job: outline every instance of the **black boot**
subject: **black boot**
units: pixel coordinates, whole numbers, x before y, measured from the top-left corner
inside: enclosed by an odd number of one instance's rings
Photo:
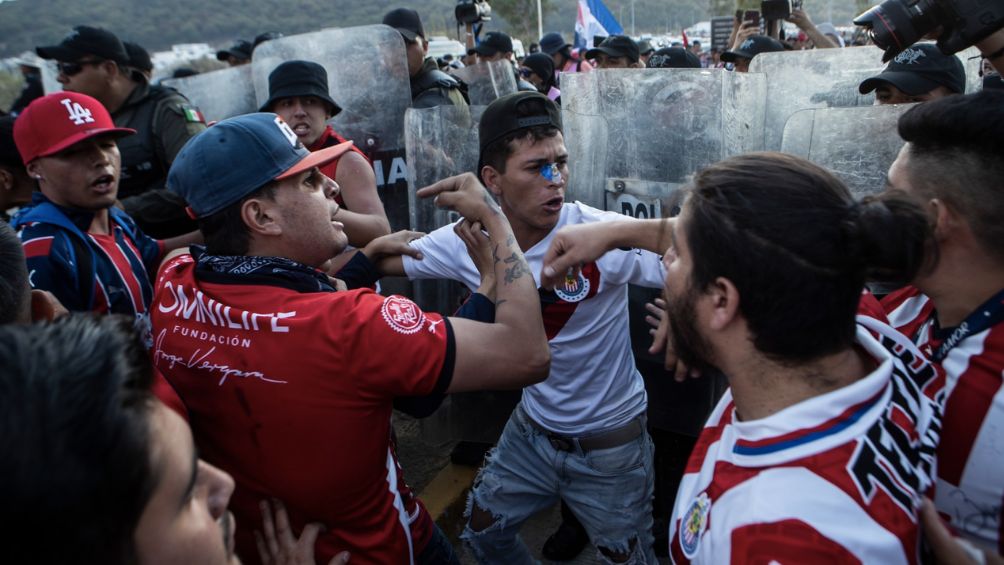
[[[542,549],[542,556],[553,561],[568,561],[574,559],[584,548],[589,542],[589,537],[583,526],[562,499],[561,506],[562,522],[559,527],[546,541]]]

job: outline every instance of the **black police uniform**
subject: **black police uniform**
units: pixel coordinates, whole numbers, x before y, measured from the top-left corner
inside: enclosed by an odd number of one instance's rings
[[[457,79],[441,71],[433,58],[429,57],[424,60],[421,70],[411,79],[412,107],[417,108],[428,108],[446,105],[451,105],[467,107],[468,103],[467,97],[464,91],[464,85]]]
[[[121,175],[119,197],[127,211],[146,233],[156,238],[172,237],[197,229],[197,224],[186,214],[184,201],[165,189],[167,173],[176,155],[190,138],[205,130],[206,126],[201,115],[182,94],[169,87],[141,83],[135,88],[122,106],[111,115],[117,126],[135,129],[138,134],[120,139],[118,144],[121,155]]]

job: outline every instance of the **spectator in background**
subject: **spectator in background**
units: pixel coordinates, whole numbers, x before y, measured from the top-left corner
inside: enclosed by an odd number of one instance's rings
[[[489,31],[474,49],[477,55],[478,63],[489,63],[502,60],[507,62],[512,66],[519,91],[534,91],[538,90],[534,85],[523,79],[514,65],[513,56],[513,45],[511,37],[507,34],[497,31]]]
[[[552,57],[554,64],[557,82],[560,86],[560,75],[569,72],[587,72],[593,70],[592,64],[573,55],[572,50],[572,45],[566,42],[559,32],[549,32],[540,39],[540,47],[542,52]]]
[[[656,49],[652,46],[651,41],[646,39],[638,42],[639,50],[639,60],[642,67],[646,67],[650,56],[654,53]]]
[[[9,112],[12,116],[16,116],[33,100],[44,95],[40,69],[26,60],[19,61],[18,67],[25,81],[25,83],[18,97],[11,105]]]
[[[128,65],[137,72],[142,74],[144,77],[137,80],[149,82],[152,78],[153,70],[153,64],[149,52],[141,46],[135,43],[123,41],[123,45],[128,56]]]
[[[622,35],[614,35],[607,38],[597,47],[588,51],[584,56],[588,59],[596,61],[598,69],[628,68],[639,68],[640,53],[638,44],[628,36]]]
[[[549,56],[543,53],[535,53],[524,58],[520,71],[520,76],[536,87],[538,92],[543,94],[560,105],[560,92],[555,83],[555,77],[553,59]]]
[[[806,34],[808,38],[816,48],[834,48],[843,46],[842,39],[838,40],[839,36],[836,31],[833,25],[828,23],[822,24],[818,27],[812,22],[807,12],[803,9],[796,8],[792,10],[791,16],[786,20],[796,25]]]
[[[678,47],[669,47],[657,50],[651,57],[648,62],[647,68],[701,68],[701,63],[698,58],[692,51]]]
[[[31,201],[31,195],[36,186],[35,181],[28,175],[15,142],[13,133],[15,120],[14,116],[2,116],[0,120],[0,220],[9,221],[7,212],[13,208],[25,205]]]
[[[965,92],[966,81],[965,70],[960,60],[954,55],[945,55],[933,44],[918,43],[904,50],[893,59],[881,73],[862,82],[859,87],[859,93],[865,94],[875,91],[875,105],[910,103],[933,100]]]
[[[737,72],[748,72],[750,63],[754,57],[761,53],[770,52],[779,52],[785,50],[784,46],[778,41],[767,36],[761,35],[753,35],[743,38],[743,32],[741,31],[738,39],[737,37],[737,44],[731,49],[721,55],[721,61],[734,64],[734,70]]]
[[[227,48],[217,51],[216,56],[217,60],[225,62],[232,67],[250,64],[254,45],[245,40],[237,40]]]
[[[121,41],[113,33],[98,28],[79,26],[57,46],[37,47],[38,54],[44,58],[58,60],[58,79],[66,91],[78,92],[97,99],[111,115],[118,127],[135,130],[137,135],[118,141],[118,148],[121,158],[121,175],[118,193],[123,207],[143,230],[154,237],[163,238],[175,237],[196,230],[195,224],[185,212],[185,203],[164,189],[168,168],[183,145],[206,128],[203,116],[181,93],[163,86],[149,84],[145,74],[133,70],[129,55]]]
[[[435,59],[428,56],[428,44],[420,16],[416,11],[408,8],[397,8],[387,13],[383,18],[382,23],[396,29],[402,36],[405,46],[411,88],[412,108],[426,108],[447,105],[452,105],[466,108],[468,104],[466,96],[462,91],[462,85],[457,79],[440,70]]]

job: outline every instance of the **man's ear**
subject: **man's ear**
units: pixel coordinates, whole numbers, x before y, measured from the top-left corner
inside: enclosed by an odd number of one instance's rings
[[[426,56],[428,55],[429,47],[429,42],[420,36],[416,38],[421,41],[423,46],[423,52]]]
[[[709,322],[711,329],[719,331],[725,329],[739,317],[740,296],[738,290],[730,279],[719,277],[707,287],[703,300],[707,300],[707,307],[710,311]]]
[[[501,183],[501,174],[492,166],[488,165],[484,165],[481,170],[481,177],[487,189],[493,194],[497,196],[501,193],[500,185]]]
[[[26,170],[31,178],[38,180],[41,180],[41,175],[38,164],[37,160],[36,160],[26,165]]]
[[[933,228],[935,240],[940,242],[946,240],[958,228],[961,220],[955,210],[939,199],[933,198],[926,203],[934,223]]]
[[[252,235],[277,236],[282,234],[282,227],[277,221],[280,217],[280,213],[274,201],[264,198],[254,198],[246,200],[241,207],[241,218]]]
[[[0,167],[0,190],[10,191],[14,189],[15,183],[14,175],[10,170],[5,167]]]

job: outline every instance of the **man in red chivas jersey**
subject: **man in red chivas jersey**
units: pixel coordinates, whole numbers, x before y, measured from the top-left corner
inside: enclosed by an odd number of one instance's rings
[[[763,152],[728,159],[700,171],[676,221],[623,222],[619,225],[573,226],[558,234],[545,258],[545,274],[550,278],[604,250],[630,244],[656,251],[662,233],[670,232],[673,241],[665,252],[667,323],[675,351],[690,367],[718,368],[731,386],[713,412],[694,449],[679,488],[669,532],[671,555],[675,563],[919,563],[920,536],[918,517],[922,496],[932,488],[944,379],[907,338],[872,318],[855,316],[865,280],[880,275],[905,280],[917,274],[930,233],[921,208],[905,196],[891,195],[856,204],[845,186],[829,172],[798,157]]]
[[[1004,448],[1004,294],[1004,159],[1004,92],[988,91],[924,103],[902,115],[898,131],[906,143],[888,173],[889,189],[906,192],[923,203],[935,230],[936,243],[927,250],[928,266],[910,285],[886,297],[882,302],[891,324],[910,338],[945,371],[947,394],[941,443],[938,450],[937,510],[963,537],[980,548],[1004,555],[1004,473],[1002,467]]]
[[[337,186],[318,169],[349,150],[349,142],[310,153],[279,115],[258,112],[226,120],[208,129],[184,148],[170,170],[168,186],[187,201],[205,236],[206,245],[167,259],[157,276],[152,312],[154,362],[184,401],[200,455],[233,475],[236,485],[231,507],[242,527],[236,535],[238,556],[254,563],[255,544],[250,532],[261,525],[259,501],[272,497],[285,502],[294,532],[315,521],[326,526],[315,545],[318,563],[348,549],[352,563],[456,563],[455,554],[405,482],[391,442],[391,406],[395,398],[488,388],[512,388],[536,383],[548,374],[549,355],[533,281],[507,221],[473,175],[449,178],[419,193],[437,197],[438,205],[451,207],[488,234],[495,256],[506,260],[496,262],[496,323],[486,324],[424,312],[401,296],[383,297],[367,289],[340,291],[319,268],[347,245],[342,223],[335,221]],[[374,272],[365,254],[360,253],[345,267]]]

